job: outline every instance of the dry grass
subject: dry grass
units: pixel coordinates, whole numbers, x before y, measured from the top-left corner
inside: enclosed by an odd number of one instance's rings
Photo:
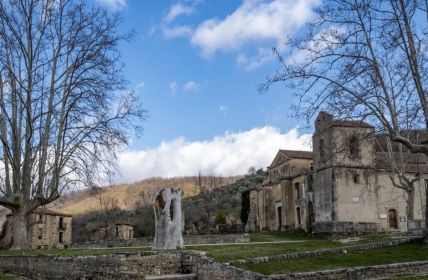
[[[151,197],[158,188],[169,186],[174,187],[178,187],[182,189],[184,197],[194,196],[198,192],[195,183],[196,181],[194,177],[182,177],[180,178],[169,178],[165,179],[161,178],[154,178],[145,180],[131,184],[116,185],[102,188],[98,193],[94,193],[87,190],[74,192],[66,195],[55,203],[54,208],[66,214],[77,215],[99,210],[100,206],[99,198],[103,198],[112,197],[116,199],[118,207],[124,210],[133,210],[138,203],[151,202]],[[232,184],[241,177],[238,176],[224,178],[224,185]]]

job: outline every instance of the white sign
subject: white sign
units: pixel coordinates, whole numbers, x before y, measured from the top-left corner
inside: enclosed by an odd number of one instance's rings
[[[353,197],[352,201],[355,203],[358,203],[359,201],[359,197]]]
[[[380,214],[379,217],[381,219],[387,219],[387,214]]]

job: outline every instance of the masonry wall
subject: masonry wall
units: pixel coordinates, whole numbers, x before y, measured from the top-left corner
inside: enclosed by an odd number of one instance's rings
[[[63,216],[43,214],[31,214],[31,224],[30,239],[32,248],[63,248],[69,246],[72,241],[72,217],[68,216]],[[12,220],[12,216],[8,216],[5,225],[5,235],[1,242],[6,247],[12,243],[12,231],[13,225]],[[60,218],[64,219],[62,225],[60,223]],[[59,239],[61,234],[62,241]]]
[[[247,243],[251,240],[248,234],[211,234],[209,235],[183,235],[184,243],[186,247],[186,245],[207,244],[213,244],[236,243]],[[107,240],[91,241],[73,244],[71,247],[74,248],[94,248],[117,247],[132,247],[153,246],[153,238],[141,237],[125,240],[127,239],[115,240]]]
[[[14,274],[21,274],[36,280],[43,279],[91,279],[95,280],[102,279],[110,280],[117,279],[141,279],[146,275],[172,274],[181,272],[181,253],[138,253],[136,254],[116,254],[104,256],[69,257],[49,256],[0,256],[0,270],[3,272],[10,272]]]

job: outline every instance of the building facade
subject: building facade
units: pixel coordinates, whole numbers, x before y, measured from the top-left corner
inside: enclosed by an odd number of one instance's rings
[[[411,195],[396,186],[400,180],[387,156],[395,157],[397,152],[392,150],[387,154],[382,147],[383,140],[379,135],[375,135],[373,126],[357,121],[337,121],[329,114],[321,112],[316,120],[312,144],[314,152],[280,150],[268,169],[270,175],[264,183],[250,190],[250,203],[249,226],[251,231],[268,230],[280,230],[290,228],[302,229],[309,232],[330,234],[339,233],[403,232],[424,227],[425,197],[425,189],[428,179],[427,159],[424,155],[404,153],[405,164],[402,169],[405,176],[411,180],[415,178],[413,186],[414,191]],[[408,206],[407,199],[412,199],[412,210]]]
[[[72,243],[72,216],[47,209],[37,208],[30,216],[31,221],[29,238],[31,247],[36,249],[41,248],[66,248]],[[1,242],[3,247],[9,247],[13,239],[12,231],[13,227],[12,218],[12,214],[8,214],[3,227],[3,234],[4,236]]]
[[[100,227],[91,232],[90,236],[90,240],[93,241],[103,240],[107,239],[110,240],[119,239],[126,240],[134,238],[134,227],[132,224],[126,223],[116,223],[118,224],[114,224]]]

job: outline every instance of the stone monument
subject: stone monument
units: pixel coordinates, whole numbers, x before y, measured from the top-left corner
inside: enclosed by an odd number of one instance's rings
[[[183,248],[184,246],[182,234],[182,229],[181,222],[182,224],[181,201],[181,190],[167,187],[159,190],[155,193],[153,204],[155,217],[155,232],[154,245],[153,249],[158,250],[169,250],[179,248]]]

